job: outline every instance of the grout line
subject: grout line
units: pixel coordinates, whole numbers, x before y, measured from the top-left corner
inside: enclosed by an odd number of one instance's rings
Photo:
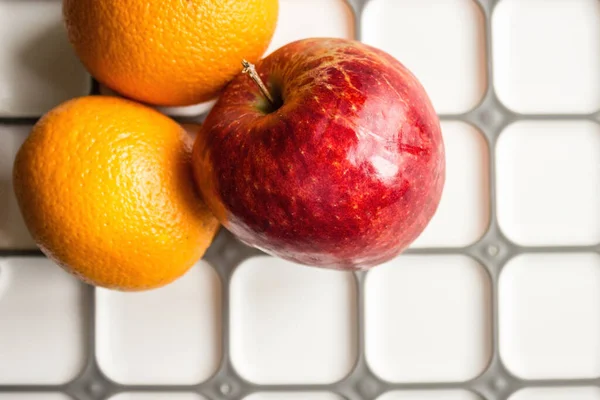
[[[484,234],[480,239],[472,244],[465,247],[433,247],[411,248],[406,249],[402,254],[419,255],[455,255],[460,254],[473,256],[474,252],[477,259],[479,257],[478,252],[482,247],[498,244],[510,247],[512,253],[516,253],[520,254],[525,253],[569,253],[592,252],[600,252],[600,244],[582,245],[551,245],[529,246],[518,245],[501,235],[501,232],[496,233],[497,227],[488,228],[488,233]],[[39,250],[18,250],[0,249],[0,258],[27,257],[39,257],[43,258],[47,257]],[[493,236],[498,235],[503,239],[496,242],[488,237],[491,230]],[[256,254],[262,254],[257,252]]]
[[[353,38],[358,41],[362,41],[362,20],[364,8],[369,0],[363,1],[356,1],[352,2],[349,0],[344,0],[353,11],[354,25],[353,30],[354,28]]]
[[[0,116],[0,125],[33,125],[37,123],[37,121],[42,117],[40,116],[36,116],[32,117],[28,116],[19,117],[19,116],[4,117]]]

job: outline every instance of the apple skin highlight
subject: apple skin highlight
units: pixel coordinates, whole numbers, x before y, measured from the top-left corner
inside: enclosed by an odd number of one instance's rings
[[[265,98],[250,77],[241,73],[227,86],[201,128],[194,145],[193,158],[195,180],[208,205],[223,225],[243,242],[278,257],[302,264],[320,267],[349,270],[367,269],[397,256],[417,238],[432,218],[440,201],[445,179],[445,155],[439,120],[422,85],[399,61],[382,51],[355,41],[340,39],[318,38],[297,41],[283,47],[258,63],[255,68],[277,103],[274,107]]]

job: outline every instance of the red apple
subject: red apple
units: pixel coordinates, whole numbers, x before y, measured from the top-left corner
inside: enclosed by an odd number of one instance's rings
[[[340,269],[366,269],[397,256],[420,235],[432,217],[439,203],[445,179],[445,152],[438,118],[426,93],[420,83],[401,63],[381,50],[350,40],[317,38],[298,41],[284,46],[257,64],[256,69],[275,101],[271,105],[249,75],[240,74],[227,86],[207,118],[195,142],[193,157],[196,182],[208,204],[224,226],[243,242],[276,256],[306,265]]]

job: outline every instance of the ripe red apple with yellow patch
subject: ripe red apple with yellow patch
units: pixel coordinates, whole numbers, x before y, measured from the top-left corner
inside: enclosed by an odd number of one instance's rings
[[[439,121],[428,96],[419,82],[401,63],[381,50],[351,40],[318,38],[298,41],[284,46],[257,64],[255,81],[246,74],[240,74],[227,86],[207,118],[196,140],[193,156],[196,181],[206,201],[223,225],[243,242],[276,256],[302,264],[339,269],[366,269],[397,256],[419,236],[431,219],[439,203],[445,179],[445,156]],[[264,83],[270,102],[260,88],[260,79]]]

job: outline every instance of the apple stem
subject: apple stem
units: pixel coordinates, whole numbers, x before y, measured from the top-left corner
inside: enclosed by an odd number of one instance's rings
[[[260,89],[262,93],[274,107],[275,103],[273,99],[265,85],[258,74],[255,68],[254,64],[251,63],[245,60],[242,60],[242,64],[244,68],[241,73],[248,74],[251,79],[255,82]]]

